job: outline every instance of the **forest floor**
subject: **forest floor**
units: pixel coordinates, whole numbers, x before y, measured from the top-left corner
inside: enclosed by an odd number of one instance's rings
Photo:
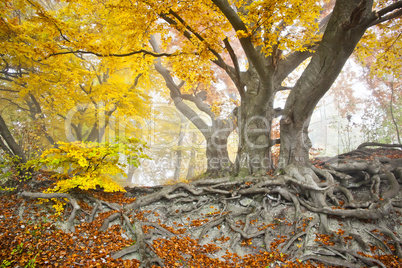
[[[78,190],[51,200],[41,199],[43,191],[55,182],[50,172],[39,172],[30,180],[20,185],[17,191],[2,191],[0,199],[0,267],[254,267],[402,267],[401,251],[402,237],[402,191],[397,189],[387,213],[376,219],[366,219],[328,215],[326,225],[331,231],[320,229],[321,212],[313,211],[309,206],[293,202],[275,183],[268,183],[269,177],[260,177],[205,179],[197,181],[164,186],[127,188],[125,193],[106,193],[101,190],[82,191]],[[390,159],[402,159],[402,151],[397,149],[378,149],[365,152],[360,158],[386,157]],[[350,192],[357,198],[366,187],[368,192],[373,186],[361,184]],[[340,201],[339,210],[346,209],[347,198],[338,193]],[[321,159],[313,162],[317,168],[334,159]],[[55,209],[60,201],[65,202],[65,209],[58,215]],[[381,187],[390,188],[385,179]],[[296,186],[288,185],[290,191]],[[362,211],[370,208],[359,207]]]

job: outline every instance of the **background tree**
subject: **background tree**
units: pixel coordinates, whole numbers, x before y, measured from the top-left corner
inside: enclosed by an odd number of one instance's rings
[[[401,136],[399,127],[401,123],[400,105],[401,87],[400,79],[401,75],[401,34],[396,23],[392,21],[386,21],[377,27],[369,30],[363,38],[363,42],[358,46],[357,52],[357,56],[364,69],[364,76],[366,85],[372,92],[373,98],[368,99],[373,105],[366,105],[365,115],[366,121],[370,124],[364,124],[366,133],[372,136],[372,141],[380,141],[389,143],[394,142],[401,144]],[[376,134],[367,127],[370,125],[376,125]],[[372,114],[377,115],[373,121],[370,118]],[[385,3],[380,3],[378,7],[383,7]],[[376,111],[371,110],[376,109]]]
[[[40,137],[36,142],[37,149],[43,149],[55,144],[55,141],[101,141],[112,119],[115,125],[116,117],[123,121],[126,116],[141,122],[146,117],[149,103],[148,90],[152,84],[148,78],[140,73],[134,74],[130,68],[132,63],[126,59],[111,58],[99,59],[90,55],[68,54],[50,58],[42,52],[57,44],[60,38],[66,40],[65,36],[55,37],[54,29],[58,26],[51,21],[52,27],[44,27],[38,19],[38,15],[48,18],[47,10],[53,11],[61,7],[54,3],[50,3],[42,8],[32,2],[25,5],[6,1],[1,4],[2,17],[0,30],[2,38],[1,47],[1,63],[0,82],[1,102],[5,105],[1,115],[1,146],[4,151],[17,156],[24,162],[32,155],[27,155],[27,148],[23,143],[24,136],[17,136],[15,122],[11,115],[18,113],[20,118],[17,125],[22,126],[26,125],[25,129],[37,129],[35,138]],[[127,132],[120,135],[132,134],[135,128],[126,123]],[[106,137],[113,141],[117,133]],[[27,142],[32,146],[32,140]]]

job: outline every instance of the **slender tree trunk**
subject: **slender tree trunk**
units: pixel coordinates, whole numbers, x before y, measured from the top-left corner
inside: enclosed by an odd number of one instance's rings
[[[186,178],[188,180],[189,180],[195,176],[195,162],[196,152],[194,146],[194,145],[196,141],[196,133],[192,132],[194,133],[191,133],[191,141],[192,147],[190,152],[190,156],[187,173]]]
[[[133,165],[129,165],[128,171],[127,174],[127,181],[126,179],[127,186],[130,186],[132,184],[132,180],[134,173],[136,169],[137,168]]]
[[[12,151],[13,156],[14,156],[18,157],[18,161],[24,164],[27,160],[25,154],[22,149],[15,140],[8,128],[2,116],[0,114],[0,134],[2,138],[3,138],[9,149],[8,152]]]
[[[185,122],[183,116],[180,116],[180,128],[178,138],[178,143],[177,145],[178,147],[176,151],[176,162],[174,174],[174,178],[173,176],[174,181],[179,181],[180,177],[181,164],[182,160],[182,150],[184,135],[185,134],[183,131],[183,125]]]
[[[390,82],[391,92],[390,105],[390,109],[392,120],[396,130],[398,143],[401,144],[402,144],[400,136],[399,129],[398,125],[394,116],[393,110],[393,106],[394,90],[394,82],[392,81]]]
[[[17,157],[13,159],[14,168],[15,167],[20,178],[29,178],[32,171],[31,168],[27,168],[23,165],[27,162],[27,158],[23,149],[16,141],[12,135],[2,116],[0,114],[0,147],[7,153],[12,157]]]

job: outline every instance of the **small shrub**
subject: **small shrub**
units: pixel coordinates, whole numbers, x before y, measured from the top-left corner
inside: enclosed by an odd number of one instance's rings
[[[73,189],[78,188],[83,190],[94,189],[98,187],[103,188],[105,192],[125,191],[121,186],[116,183],[113,177],[125,173],[124,168],[127,166],[118,162],[121,154],[127,155],[128,163],[138,167],[141,158],[148,158],[144,153],[145,143],[137,139],[133,138],[121,143],[75,142],[69,143],[61,142],[57,143],[57,147],[49,149],[43,152],[39,158],[28,161],[27,165],[36,169],[41,168],[45,166],[58,172],[58,180],[54,188],[46,190],[49,193],[53,192],[66,193]]]

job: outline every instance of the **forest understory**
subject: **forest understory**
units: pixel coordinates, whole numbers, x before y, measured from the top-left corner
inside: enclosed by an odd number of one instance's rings
[[[311,168],[288,166],[284,172],[276,176],[208,179],[162,186],[125,188],[126,192],[106,193],[100,189],[87,191],[75,190],[67,194],[42,192],[56,183],[50,173],[45,171],[37,172],[32,179],[19,184],[16,190],[2,192],[0,199],[0,267],[385,267],[402,267],[402,196],[400,188],[402,181],[402,151],[397,148],[384,148],[370,149],[363,148],[332,158],[315,159]],[[12,186],[18,182],[10,179],[7,186]],[[66,205],[64,210],[59,209],[62,201]],[[61,212],[58,216],[55,207]]]

